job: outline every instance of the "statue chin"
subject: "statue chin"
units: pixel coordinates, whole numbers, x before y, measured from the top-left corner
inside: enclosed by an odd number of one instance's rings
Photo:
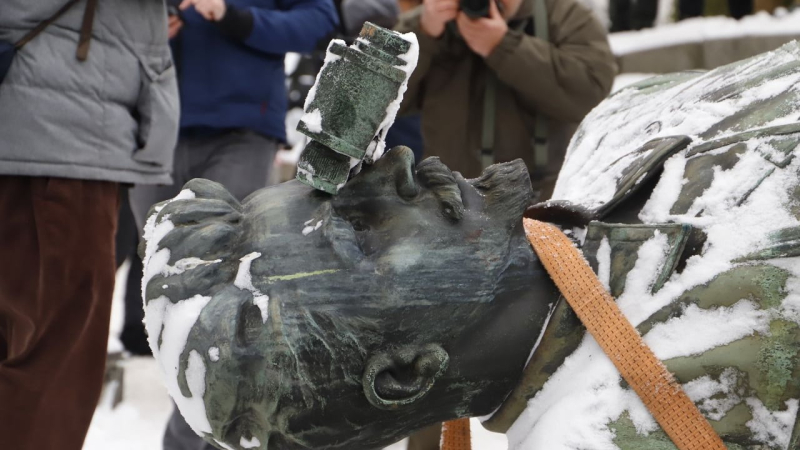
[[[521,160],[489,167],[478,179],[466,180],[432,157],[415,166],[411,150],[399,146],[352,178],[334,197],[293,181],[258,191],[240,204],[218,184],[205,180],[191,180],[177,199],[154,207],[147,232],[145,282],[146,320],[152,346],[175,402],[193,429],[215,445],[242,449],[258,441],[258,448],[376,448],[398,440],[418,428],[437,421],[491,413],[516,384],[556,294],[524,237],[520,220],[532,197],[528,173]]]

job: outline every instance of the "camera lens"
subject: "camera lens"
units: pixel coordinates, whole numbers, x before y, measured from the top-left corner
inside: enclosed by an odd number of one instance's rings
[[[489,2],[493,0],[460,0],[460,9],[471,18],[488,17],[489,15],[490,6]]]

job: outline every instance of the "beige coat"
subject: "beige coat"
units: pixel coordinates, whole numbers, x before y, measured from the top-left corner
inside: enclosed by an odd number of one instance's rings
[[[496,93],[496,123],[493,149],[496,163],[523,158],[531,171],[535,187],[541,190],[543,197],[549,197],[569,139],[577,123],[609,93],[616,70],[605,31],[589,10],[576,0],[547,0],[550,42],[545,41],[512,28],[489,57],[485,59],[471,52],[463,40],[450,27],[440,39],[433,39],[421,31],[419,23],[421,6],[402,16],[396,30],[403,32],[414,32],[420,41],[420,55],[416,71],[412,75],[400,113],[422,112],[422,131],[425,147],[425,156],[439,156],[445,164],[469,178],[480,175],[484,92],[488,72],[493,70],[499,81]],[[545,114],[548,124],[549,162],[546,168],[534,167],[532,140],[536,114]],[[523,0],[520,11],[511,23],[528,20],[532,17],[533,0]]]

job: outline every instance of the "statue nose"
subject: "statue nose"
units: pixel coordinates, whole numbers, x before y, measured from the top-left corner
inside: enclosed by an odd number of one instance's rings
[[[402,198],[407,200],[416,197],[420,191],[416,180],[414,171],[415,161],[413,152],[410,148],[403,146],[398,146],[385,153],[383,157],[375,162],[372,166],[366,166],[359,175],[350,180],[340,194],[360,192],[366,192],[372,195],[381,194],[391,194],[395,193]]]
[[[412,150],[405,146],[398,146],[391,150],[384,157],[392,168],[395,180],[395,186],[399,195],[405,199],[410,199],[416,197],[419,192],[419,187],[415,179],[414,174],[415,158]]]

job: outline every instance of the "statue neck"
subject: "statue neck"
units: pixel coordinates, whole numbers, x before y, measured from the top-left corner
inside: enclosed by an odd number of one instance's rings
[[[576,315],[563,299],[558,299],[555,304],[534,346],[527,364],[521,375],[520,380],[498,409],[487,419],[483,422],[483,426],[490,431],[499,432],[506,432],[513,424],[526,408],[529,399],[534,397],[542,388],[547,380],[563,362],[579,345],[584,335],[585,331]]]

